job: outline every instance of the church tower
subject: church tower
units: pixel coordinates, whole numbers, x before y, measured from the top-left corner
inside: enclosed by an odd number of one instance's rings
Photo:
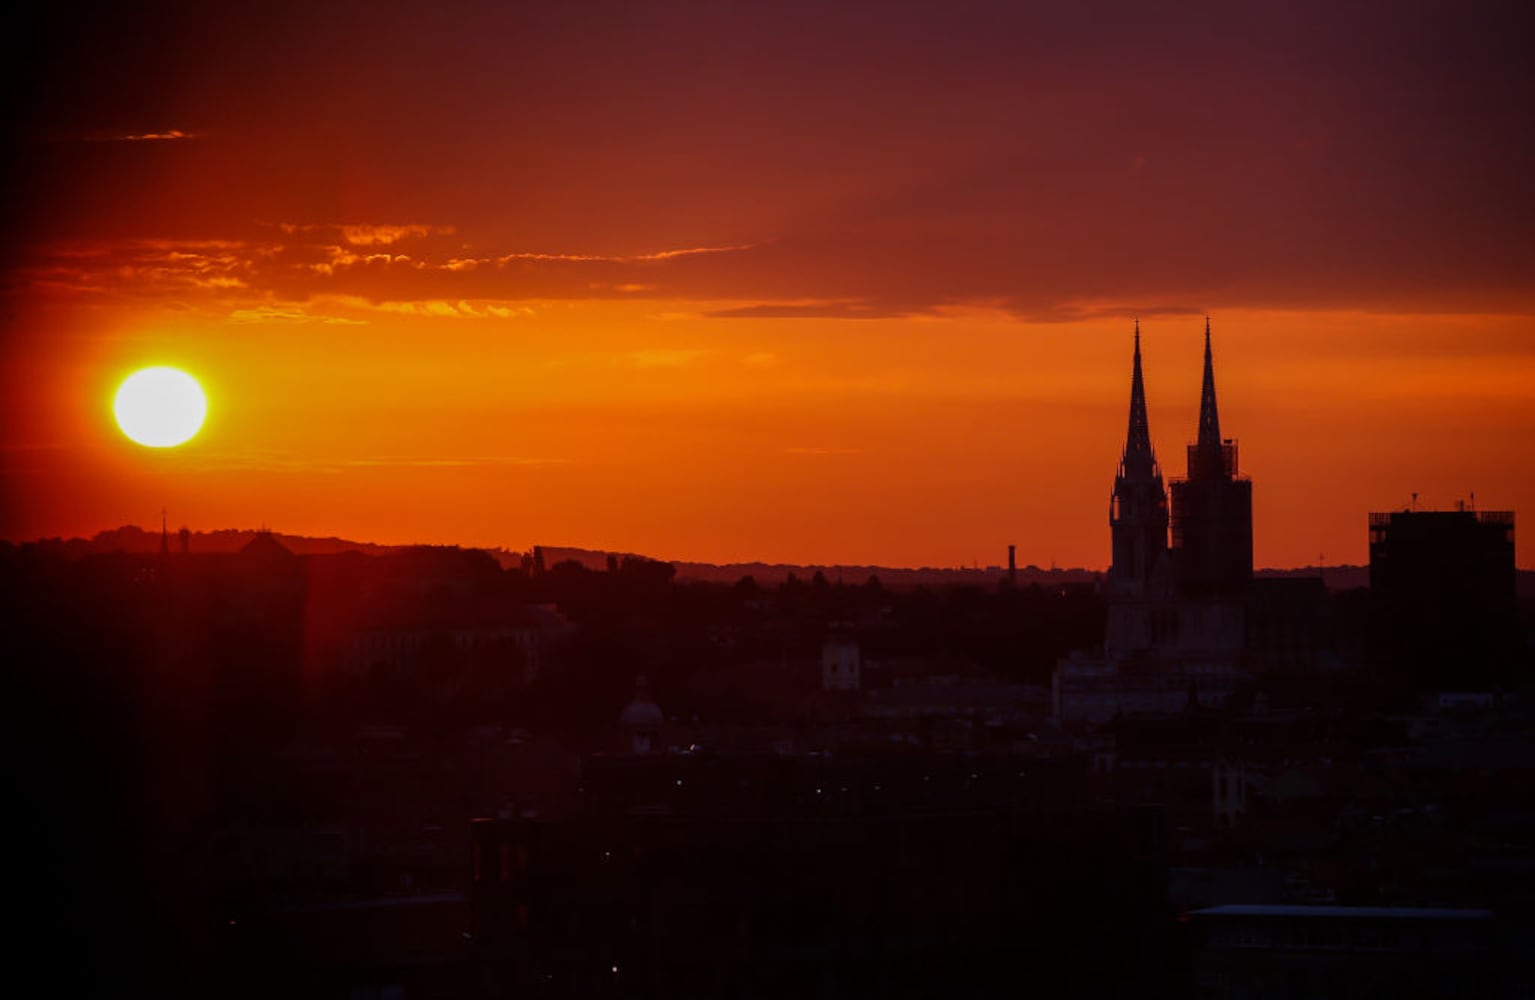
[[[1180,591],[1189,596],[1236,596],[1251,582],[1253,563],[1251,481],[1239,475],[1236,440],[1222,437],[1217,406],[1209,321],[1206,317],[1204,367],[1198,439],[1187,448],[1187,478],[1172,483],[1171,537],[1173,558]]]
[[[1141,356],[1139,324],[1136,320],[1131,393],[1127,437],[1115,479],[1110,509],[1112,560],[1109,577],[1111,595],[1118,597],[1141,598],[1148,596],[1154,576],[1166,555],[1169,520],[1167,496],[1162,475],[1150,441]]]

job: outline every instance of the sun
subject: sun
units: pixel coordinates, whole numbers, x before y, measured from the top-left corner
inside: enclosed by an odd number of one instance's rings
[[[176,368],[159,366],[137,370],[123,381],[115,396],[114,411],[117,423],[126,436],[140,445],[157,448],[175,447],[191,439],[201,427],[206,417],[207,405],[205,394],[195,378]]]

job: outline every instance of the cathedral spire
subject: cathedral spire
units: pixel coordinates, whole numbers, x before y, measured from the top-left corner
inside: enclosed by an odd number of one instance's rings
[[[1149,427],[1142,369],[1139,323],[1137,318],[1135,322],[1132,382],[1127,438],[1122,460],[1125,474],[1132,477],[1154,475],[1155,459],[1149,435]]]
[[[1198,442],[1201,448],[1219,447],[1221,439],[1213,369],[1210,323],[1207,315],[1205,325],[1204,365]]]
[[[1113,551],[1109,579],[1115,593],[1145,595],[1167,550],[1168,507],[1164,482],[1151,444],[1141,357],[1138,318],[1135,324],[1131,393],[1128,428],[1124,450],[1115,480],[1110,509],[1110,520]]]
[[[1209,316],[1205,317],[1205,333],[1204,365],[1198,435],[1196,447],[1198,474],[1208,476],[1224,476],[1226,463],[1223,451],[1214,377]]]

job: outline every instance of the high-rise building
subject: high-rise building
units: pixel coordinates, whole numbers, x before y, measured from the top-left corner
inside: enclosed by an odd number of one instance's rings
[[[1516,595],[1514,514],[1507,511],[1476,511],[1463,508],[1451,511],[1404,511],[1369,514],[1371,613],[1370,654],[1376,668],[1401,677],[1414,686],[1439,690],[1476,688],[1509,683],[1521,652]]]

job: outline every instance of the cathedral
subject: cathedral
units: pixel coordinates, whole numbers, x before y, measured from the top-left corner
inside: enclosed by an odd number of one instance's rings
[[[1138,320],[1135,329],[1128,430],[1114,482],[1109,512],[1112,558],[1105,585],[1109,603],[1105,644],[1101,655],[1076,654],[1057,668],[1054,685],[1056,715],[1064,721],[1102,721],[1123,713],[1176,711],[1191,705],[1208,706],[1221,703],[1245,675],[1246,614],[1253,575],[1251,480],[1239,475],[1236,440],[1222,437],[1216,394],[1210,326],[1206,318],[1202,390],[1197,439],[1188,446],[1186,476],[1165,483],[1150,437]]]

